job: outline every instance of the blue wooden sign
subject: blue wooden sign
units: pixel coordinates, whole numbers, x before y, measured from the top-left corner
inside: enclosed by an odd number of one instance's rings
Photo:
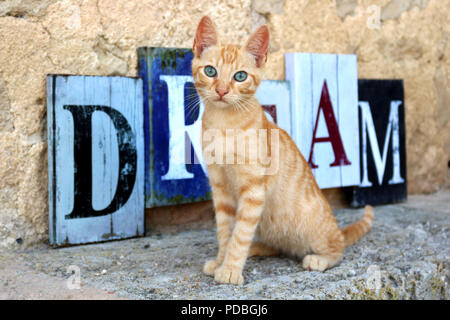
[[[358,129],[358,98],[357,75],[357,61],[355,55],[316,54],[311,53],[287,53],[285,57],[286,79],[291,82],[291,98],[292,136],[304,157],[311,167],[316,180],[320,188],[328,188],[360,185],[360,167]]]
[[[359,207],[369,204],[374,205],[398,202],[406,200],[407,196],[406,167],[405,116],[403,85],[403,80],[359,80],[359,114],[360,128],[359,137],[361,147],[360,151],[361,167],[361,184],[353,189],[353,197],[351,205],[355,207]]]
[[[47,77],[48,164],[49,168],[49,210],[50,242],[54,245],[78,244],[139,236],[144,234],[144,147],[143,124],[143,91],[141,79],[117,77],[79,76],[63,76],[53,75]]]
[[[211,199],[211,192],[207,175],[206,166],[202,160],[201,139],[201,118],[204,107],[196,93],[191,74],[191,63],[193,56],[191,49],[165,48],[138,48],[139,62],[139,73],[144,81],[144,95],[146,150],[146,171],[145,175],[146,187],[146,207],[152,207],[192,202]]]

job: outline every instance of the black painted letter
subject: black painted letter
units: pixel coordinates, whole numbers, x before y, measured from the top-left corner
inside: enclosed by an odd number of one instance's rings
[[[136,139],[127,120],[120,112],[110,107],[104,106],[80,105],[67,105],[62,107],[72,113],[74,124],[74,204],[72,212],[64,217],[67,219],[82,218],[100,216],[104,216],[116,211],[126,203],[132,193],[136,178],[137,160]],[[101,210],[95,210],[92,205],[92,114],[96,111],[101,111],[107,114],[111,119],[116,130],[117,134],[119,153],[119,176],[116,190],[112,200],[108,206]]]

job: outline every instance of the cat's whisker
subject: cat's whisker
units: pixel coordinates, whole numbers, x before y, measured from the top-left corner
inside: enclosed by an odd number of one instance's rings
[[[245,112],[248,112],[249,110],[249,108],[247,104],[246,105],[246,101],[240,98],[237,101],[237,102],[242,108]]]
[[[240,109],[239,105],[235,102],[234,101],[232,105],[234,110],[236,111],[240,111]]]
[[[238,108],[239,111],[245,111],[243,106],[238,102],[236,104]]]
[[[188,118],[194,114],[199,108],[201,102],[199,98],[197,101],[190,102],[185,108],[188,109],[188,112],[186,117]]]
[[[243,111],[244,110],[242,105],[239,101],[239,100],[240,99],[236,100],[233,102],[233,106],[234,105],[236,106],[236,110],[241,111]]]
[[[197,96],[198,95],[198,91],[196,90],[192,90],[191,92],[186,95],[189,96]]]

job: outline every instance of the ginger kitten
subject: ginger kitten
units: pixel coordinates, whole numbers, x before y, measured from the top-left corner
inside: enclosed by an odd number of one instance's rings
[[[366,207],[363,219],[341,230],[338,226],[330,206],[318,186],[306,161],[293,141],[287,133],[268,120],[254,95],[261,80],[261,71],[267,59],[269,43],[269,31],[267,26],[261,26],[253,34],[244,47],[220,43],[214,24],[209,17],[203,17],[198,26],[193,48],[192,72],[196,88],[205,106],[202,123],[204,157],[228,161],[206,161],[211,185],[216,216],[219,249],[216,259],[205,262],[204,272],[215,277],[216,282],[238,284],[243,284],[242,270],[248,256],[259,255],[272,255],[283,253],[303,259],[303,269],[322,271],[335,265],[341,260],[345,248],[358,240],[370,230],[373,219],[373,211],[370,205]],[[245,140],[237,140],[233,147],[227,146],[213,147],[209,144],[211,132],[225,136],[231,132],[252,133],[265,131],[271,138],[263,141],[263,145],[253,143],[243,149],[234,147],[245,144]],[[269,151],[270,156],[279,155],[271,158],[277,170],[268,171],[268,167],[251,161],[239,162],[235,160],[247,156],[242,154],[258,147]],[[254,242],[255,234],[259,240]]]

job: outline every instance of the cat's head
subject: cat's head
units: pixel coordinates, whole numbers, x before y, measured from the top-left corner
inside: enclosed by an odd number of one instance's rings
[[[192,72],[196,88],[204,102],[218,107],[225,108],[231,106],[237,107],[244,106],[248,100],[254,95],[261,80],[261,70],[267,59],[269,43],[269,32],[268,27],[264,25],[258,28],[251,36],[244,46],[226,45],[220,43],[216,29],[213,23],[209,17],[205,16],[201,20],[198,26],[193,46],[194,58],[192,62]]]

